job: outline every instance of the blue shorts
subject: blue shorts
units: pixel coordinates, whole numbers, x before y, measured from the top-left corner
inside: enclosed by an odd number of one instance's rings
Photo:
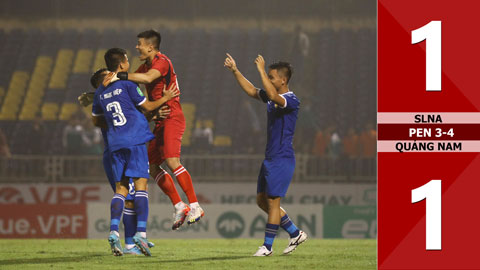
[[[149,178],[149,166],[147,150],[145,143],[140,145],[137,145],[126,148],[123,148],[116,151],[110,153],[111,160],[112,166],[113,178],[116,183],[122,180],[122,178]]]
[[[104,151],[103,158],[103,164],[105,172],[107,176],[107,178],[112,188],[112,189],[114,193],[116,189],[116,185],[114,180],[112,166],[109,152],[108,151]],[[135,191],[134,184],[132,179],[130,179],[129,184],[129,191],[127,195],[126,200],[131,200],[133,201],[135,193]]]
[[[265,193],[269,196],[276,197],[284,197],[288,189],[290,183],[293,177],[295,166],[295,158],[294,157],[290,158],[283,158],[265,159],[262,164],[258,178],[257,187],[257,193]]]

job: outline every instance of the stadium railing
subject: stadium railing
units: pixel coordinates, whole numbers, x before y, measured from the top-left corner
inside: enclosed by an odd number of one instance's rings
[[[69,156],[65,155],[51,156],[25,155],[14,155],[10,158],[0,157],[0,183],[84,183],[105,182],[105,175],[101,156]],[[296,167],[293,182],[352,183],[374,183],[376,179],[376,160],[360,158],[341,158],[319,157],[302,154],[296,154]],[[199,182],[255,182],[263,159],[263,155],[185,155],[182,159],[183,165],[188,168],[194,179]]]

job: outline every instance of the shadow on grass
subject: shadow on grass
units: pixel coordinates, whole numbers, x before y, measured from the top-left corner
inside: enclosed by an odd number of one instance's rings
[[[81,253],[81,254],[73,256],[49,257],[51,258],[34,258],[24,259],[26,258],[18,259],[14,259],[0,260],[0,265],[11,265],[34,264],[45,264],[54,263],[77,262],[85,262],[91,260],[92,258],[105,257],[106,255],[95,253]]]
[[[64,256],[45,258],[14,259],[0,260],[0,265],[12,265],[35,264],[46,264],[63,263],[82,262],[86,262],[90,261],[94,258],[111,257],[111,254],[86,253],[82,253],[74,256]],[[185,258],[170,260],[146,260],[141,263],[175,263],[180,262],[184,263],[193,262],[191,263],[206,261],[228,261],[249,258],[252,256],[219,256],[217,257],[209,257],[197,258],[185,259]],[[138,256],[132,256],[133,258]],[[137,257],[143,257],[142,255]]]
[[[186,263],[190,262],[195,263],[193,262],[212,261],[226,261],[242,259],[249,258],[253,256],[218,256],[216,257],[207,257],[197,258],[185,259],[183,258],[175,260],[158,260],[152,261],[152,263],[172,263],[181,262]]]

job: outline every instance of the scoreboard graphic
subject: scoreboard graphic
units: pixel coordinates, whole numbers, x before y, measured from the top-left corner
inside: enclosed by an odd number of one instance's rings
[[[480,269],[479,251],[480,233],[480,73],[480,50],[479,19],[480,1],[378,0],[378,139],[377,143],[378,159],[378,269]]]

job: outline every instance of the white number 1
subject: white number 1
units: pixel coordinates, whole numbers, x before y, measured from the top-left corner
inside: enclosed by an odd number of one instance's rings
[[[441,91],[441,21],[432,21],[427,24],[411,32],[411,43],[415,44],[426,40],[426,91]]]
[[[431,180],[426,184],[411,191],[412,203],[415,203],[426,199],[426,250],[441,250],[441,180]]]

